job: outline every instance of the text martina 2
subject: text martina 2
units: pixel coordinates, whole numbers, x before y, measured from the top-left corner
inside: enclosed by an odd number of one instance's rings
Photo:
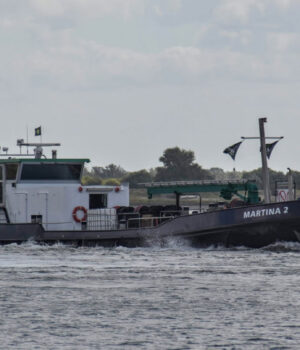
[[[252,218],[257,217],[261,217],[277,215],[288,214],[288,209],[290,209],[286,206],[282,208],[279,207],[262,209],[244,211],[243,216],[244,219]]]

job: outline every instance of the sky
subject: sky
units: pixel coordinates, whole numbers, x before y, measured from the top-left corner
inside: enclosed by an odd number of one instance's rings
[[[260,166],[259,142],[255,140],[244,141],[234,161],[222,152],[226,147],[239,141],[241,136],[258,136],[258,118],[267,117],[266,136],[284,136],[273,151],[269,164],[272,169],[286,171],[288,167],[299,171],[300,105],[300,0],[53,0],[0,0],[0,112],[1,119],[0,146],[8,146],[10,151],[16,151],[16,138],[26,138],[27,127],[31,143],[39,140],[34,134],[34,127],[42,126],[44,142],[62,142],[62,147],[57,151],[60,157],[86,157],[92,160],[92,165],[103,166],[113,163],[131,171],[160,166],[159,159],[165,149],[176,146],[194,151],[198,163],[205,168],[220,167],[226,170],[250,170]]]

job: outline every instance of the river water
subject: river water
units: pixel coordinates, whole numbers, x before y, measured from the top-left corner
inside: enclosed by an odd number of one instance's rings
[[[279,243],[266,248],[257,250],[241,248],[233,249],[217,248],[201,249],[172,245],[166,248],[155,247],[138,249],[89,247],[74,248],[62,245],[42,246],[32,243],[0,246],[0,349],[7,349],[188,349],[298,349],[300,345],[300,244]]]

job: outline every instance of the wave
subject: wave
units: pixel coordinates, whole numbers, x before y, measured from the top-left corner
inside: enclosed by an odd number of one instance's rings
[[[184,239],[171,237],[162,241],[155,239],[148,239],[145,247],[130,248],[123,246],[108,247],[96,246],[79,246],[61,243],[59,242],[51,245],[38,243],[32,240],[29,240],[20,244],[12,243],[0,246],[0,251],[5,252],[28,252],[40,254],[44,251],[55,253],[71,251],[79,253],[90,252],[102,252],[106,254],[109,252],[127,252],[141,250],[141,251],[166,250],[192,250],[209,252],[210,251],[250,251],[262,252],[266,251],[273,252],[300,252],[300,242],[292,242],[280,241],[261,248],[251,248],[244,246],[227,247],[221,244],[217,245],[212,245],[205,247],[193,247],[190,242]]]
[[[289,242],[282,241],[269,245],[265,247],[259,248],[264,251],[279,252],[300,252],[300,243],[298,242]]]

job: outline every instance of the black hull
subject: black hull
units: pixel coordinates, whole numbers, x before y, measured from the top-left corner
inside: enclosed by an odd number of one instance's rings
[[[300,201],[293,201],[289,202],[259,205],[217,211],[187,216],[183,216],[173,219],[153,228],[146,228],[108,231],[45,231],[41,225],[37,224],[0,224],[0,244],[17,243],[32,240],[41,243],[51,244],[59,242],[78,245],[125,246],[129,247],[150,246],[154,244],[164,245],[173,240],[187,243],[196,247],[205,247],[213,245],[240,246],[259,248],[280,241],[289,241],[296,242],[300,241]]]
[[[286,222],[267,222],[255,224],[241,225],[234,226],[221,229],[204,232],[200,232],[189,237],[192,246],[201,247],[215,245],[222,245],[227,247],[242,246],[253,248],[260,248],[274,243],[279,241],[294,242],[300,242],[300,234],[297,235],[297,231],[300,233],[300,219],[293,222],[290,221]]]

